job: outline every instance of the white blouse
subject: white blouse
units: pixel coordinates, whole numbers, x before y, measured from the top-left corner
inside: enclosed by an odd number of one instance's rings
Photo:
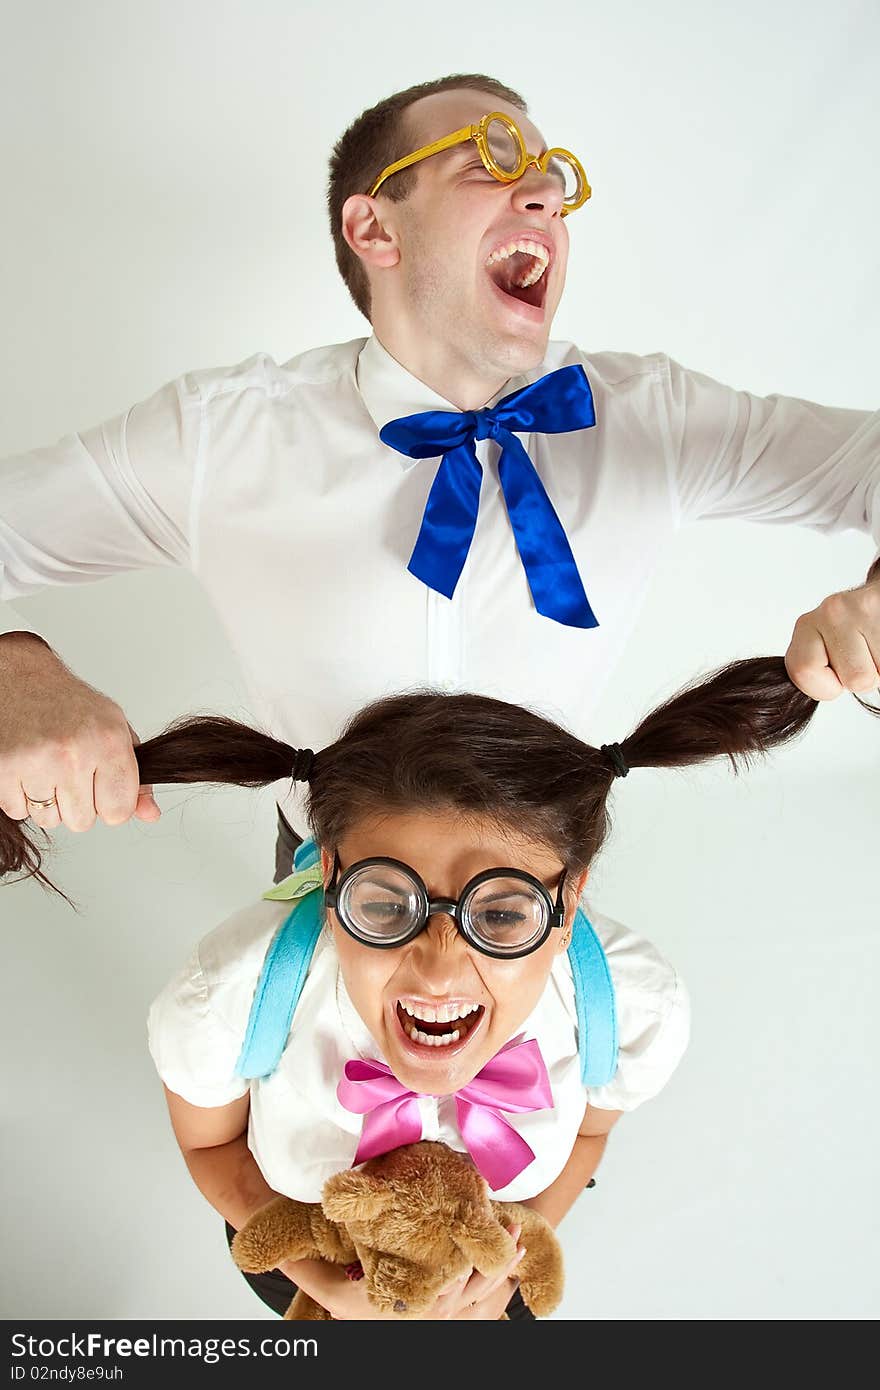
[[[161,1079],[168,1088],[195,1106],[212,1107],[227,1104],[250,1092],[249,1146],[267,1182],[278,1192],[305,1201],[319,1201],[326,1178],[352,1165],[364,1119],[342,1107],[335,1093],[345,1062],[354,1057],[384,1060],[353,1006],[344,985],[331,933],[322,931],[278,1067],[269,1078],[248,1082],[235,1074],[256,986],[270,942],[290,910],[290,903],[261,900],[234,913],[200,942],[185,965],[152,1003],[148,1024],[149,1047]],[[556,956],[545,992],[517,1035],[537,1039],[550,1077],[554,1108],[507,1117],[536,1154],[534,1160],[505,1187],[492,1194],[499,1200],[524,1200],[544,1190],[560,1174],[570,1154],[588,1102],[599,1109],[631,1110],[662,1090],[680,1061],[688,1042],[690,1012],[687,992],[678,974],[651,943],[583,904],[605,950],[615,990],[619,1038],[617,1073],[606,1086],[586,1089],[581,1083],[573,980],[566,953]],[[424,1139],[440,1139],[462,1152],[465,1146],[456,1127],[453,1097],[419,1097]]]

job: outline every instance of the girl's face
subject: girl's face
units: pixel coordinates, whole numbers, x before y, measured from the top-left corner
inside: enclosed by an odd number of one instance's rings
[[[533,1010],[546,985],[555,955],[568,946],[576,902],[588,874],[575,881],[566,880],[564,929],[553,929],[545,942],[531,954],[511,960],[491,958],[470,945],[447,914],[434,914],[420,934],[402,946],[380,950],[356,941],[341,926],[330,909],[326,916],[336,944],[345,985],[353,1004],[397,1079],[414,1092],[447,1095],[465,1086],[517,1031]],[[515,867],[538,877],[554,901],[564,863],[552,850],[482,817],[414,809],[358,822],[337,845],[342,872],[359,860],[385,855],[404,862],[421,876],[431,897],[457,900],[468,880],[490,868]],[[432,1034],[459,1032],[459,1040],[438,1045],[413,1038],[420,1020]],[[321,851],[325,884],[332,876],[332,854]]]

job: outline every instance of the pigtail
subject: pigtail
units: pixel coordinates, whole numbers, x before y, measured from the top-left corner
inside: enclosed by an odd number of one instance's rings
[[[308,750],[299,750],[253,727],[224,716],[186,716],[173,721],[162,733],[134,748],[144,785],[202,783],[261,788],[287,776],[305,780],[315,756]]]
[[[736,774],[773,749],[802,735],[816,711],[819,703],[799,690],[790,679],[782,657],[759,657],[729,663],[708,676],[690,683],[646,716],[632,733],[618,745],[628,767],[685,767],[727,755]],[[880,715],[880,708],[859,701],[871,714]]]
[[[223,716],[190,716],[179,719],[154,738],[134,747],[142,784],[210,783],[260,788],[287,777],[309,782],[307,819],[319,844],[338,844],[348,826],[379,808],[451,810],[488,816],[558,850],[573,873],[590,864],[610,830],[608,800],[613,784],[635,767],[686,767],[726,755],[735,772],[804,732],[819,704],[792,683],[782,657],[762,657],[733,662],[689,684],[646,716],[625,740],[593,748],[559,725],[519,706],[474,694],[447,694],[427,689],[379,699],[352,716],[339,740],[315,754],[286,744],[257,729]],[[22,870],[58,893],[40,871],[40,851],[28,833],[47,834],[26,822],[15,822],[0,812],[0,876]],[[875,717],[880,709],[859,701]]]
[[[172,722],[158,735],[134,747],[142,785],[206,783],[261,788],[286,777],[307,781],[318,758],[310,749],[297,749],[259,730],[224,716],[186,716]],[[57,893],[72,906],[70,899],[41,872],[42,854],[36,836],[41,836],[44,848],[49,841],[48,832],[25,821],[15,821],[0,811],[0,878],[12,872],[35,878],[45,888]]]

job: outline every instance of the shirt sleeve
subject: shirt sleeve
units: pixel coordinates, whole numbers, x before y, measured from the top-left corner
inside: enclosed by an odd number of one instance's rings
[[[152,1003],[148,1017],[148,1046],[159,1076],[169,1089],[193,1105],[204,1107],[222,1106],[238,1099],[249,1091],[249,1083],[234,1073],[243,1039],[212,1007],[198,948],[184,966]]]
[[[603,943],[614,986],[618,1033],[618,1066],[610,1082],[603,1086],[588,1088],[588,1104],[600,1109],[630,1111],[657,1095],[668,1083],[686,1051],[690,1034],[690,1003],[688,991],[680,975],[653,944],[608,919],[604,919]]]
[[[870,533],[880,547],[880,412],[826,406],[808,400],[776,394],[763,397],[732,388],[663,356],[667,409],[669,465],[680,522],[708,518],[798,524],[829,533],[853,528]]]
[[[34,630],[3,604],[35,594],[48,586],[94,582],[114,574],[163,565],[189,564],[189,515],[202,427],[201,395],[196,380],[185,376],[165,385],[151,397],[101,425],[63,437],[56,444],[0,460],[0,630]]]

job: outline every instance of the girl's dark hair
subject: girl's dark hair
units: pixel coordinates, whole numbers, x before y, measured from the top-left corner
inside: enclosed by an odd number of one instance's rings
[[[735,772],[774,747],[794,739],[806,728],[818,705],[791,682],[781,656],[736,661],[690,683],[651,712],[611,751],[586,744],[557,724],[519,706],[474,694],[444,694],[429,690],[382,698],[354,715],[337,741],[312,756],[255,728],[223,716],[183,717],[135,749],[142,784],[215,783],[260,788],[292,775],[309,778],[307,814],[317,842],[330,849],[352,825],[374,813],[391,810],[446,809],[486,816],[555,850],[573,876],[589,866],[611,829],[607,801],[613,779],[624,769],[685,767],[727,755]],[[40,871],[40,854],[21,823],[0,814],[0,875],[23,869],[57,892]],[[859,700],[874,715],[880,710]]]

